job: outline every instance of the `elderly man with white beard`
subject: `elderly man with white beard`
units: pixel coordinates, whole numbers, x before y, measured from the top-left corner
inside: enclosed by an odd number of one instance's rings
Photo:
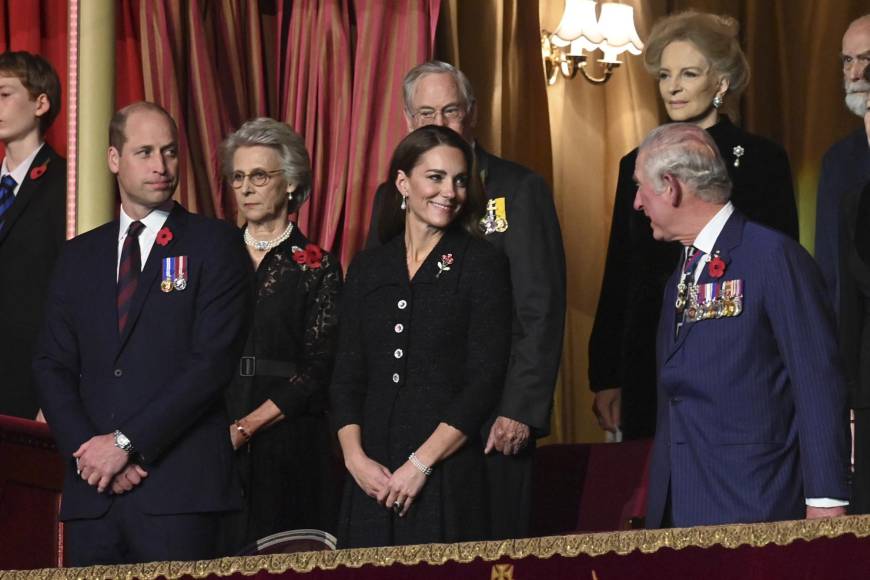
[[[817,194],[815,257],[822,271],[835,311],[839,314],[840,275],[839,250],[841,211],[845,196],[857,194],[870,179],[870,134],[862,126],[830,147],[824,156]],[[846,107],[856,115],[863,118],[870,89],[870,82],[867,78],[870,62],[870,14],[865,14],[852,22],[843,36],[841,57],[843,68]]]

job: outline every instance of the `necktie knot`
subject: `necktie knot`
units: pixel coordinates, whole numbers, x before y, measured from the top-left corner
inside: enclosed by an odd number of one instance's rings
[[[686,257],[683,270],[683,274],[688,274],[696,263],[699,258],[704,254],[697,249],[697,248],[693,246],[687,247]]]
[[[16,181],[11,174],[5,174],[0,181],[0,188],[7,189],[12,192],[17,185]]]
[[[136,238],[141,232],[145,228],[144,224],[140,221],[133,221],[129,226],[127,231],[127,235]]]

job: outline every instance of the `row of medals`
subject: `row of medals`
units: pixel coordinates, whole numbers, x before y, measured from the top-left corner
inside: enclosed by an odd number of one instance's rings
[[[496,200],[492,199],[487,202],[486,214],[479,221],[481,231],[486,235],[488,235],[496,232],[503,233],[507,231],[507,222],[505,218],[497,216],[497,204]]]
[[[724,282],[721,287],[722,293],[719,297],[699,303],[699,285],[693,284],[685,284],[682,280],[678,286],[678,294],[675,305],[678,313],[682,312],[685,307],[687,321],[696,321],[715,318],[732,317],[739,315],[742,311],[742,296],[737,295],[731,282]],[[688,307],[686,308],[688,296]]]
[[[161,281],[160,288],[162,292],[167,293],[173,290],[181,291],[185,289],[187,282],[186,278],[178,277],[174,281],[170,278],[166,278]]]

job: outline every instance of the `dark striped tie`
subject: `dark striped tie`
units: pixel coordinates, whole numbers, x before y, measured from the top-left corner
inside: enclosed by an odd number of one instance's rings
[[[0,230],[2,230],[5,221],[4,216],[9,208],[13,205],[15,198],[14,191],[17,183],[10,173],[0,178]]]
[[[119,334],[123,334],[127,322],[131,300],[136,290],[141,269],[140,247],[138,241],[138,236],[145,227],[140,221],[133,221],[128,228],[127,235],[123,243],[119,267],[117,291],[118,325]]]

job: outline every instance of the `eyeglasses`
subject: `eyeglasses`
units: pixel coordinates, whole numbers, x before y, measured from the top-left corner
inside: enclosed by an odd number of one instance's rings
[[[463,119],[466,114],[465,108],[457,105],[449,105],[440,110],[441,111],[431,108],[423,108],[418,110],[414,115],[423,121],[429,123],[433,123],[439,114],[444,121],[454,121]]]
[[[231,175],[230,180],[232,188],[237,189],[242,187],[246,177],[250,180],[251,184],[258,187],[266,185],[271,180],[273,176],[284,172],[280,169],[271,171],[257,169],[247,174],[240,171],[236,171]]]

